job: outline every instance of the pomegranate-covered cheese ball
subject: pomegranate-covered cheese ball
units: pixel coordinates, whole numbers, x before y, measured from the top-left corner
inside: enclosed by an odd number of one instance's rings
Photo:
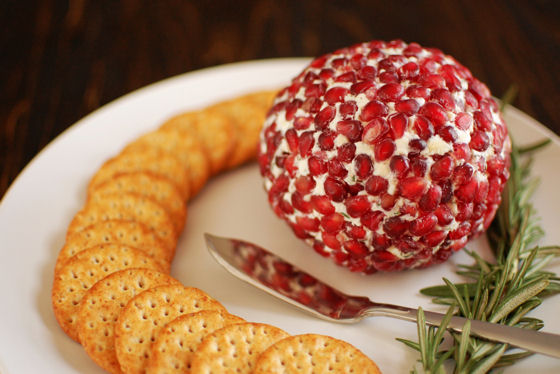
[[[471,72],[453,58],[434,48],[424,48],[414,43],[373,41],[342,49],[315,59],[277,96],[264,125],[259,153],[259,164],[270,203],[275,213],[289,224],[297,236],[305,240],[320,254],[353,271],[366,273],[424,267],[445,261],[452,252],[463,248],[469,239],[487,229],[500,203],[502,190],[509,175],[509,155],[511,146],[506,127],[496,103],[485,85],[472,76]]]

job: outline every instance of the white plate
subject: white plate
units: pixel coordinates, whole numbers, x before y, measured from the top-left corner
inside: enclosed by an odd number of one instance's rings
[[[40,372],[45,373],[102,373],[77,344],[66,337],[55,321],[51,308],[50,293],[55,259],[63,243],[67,224],[84,203],[86,184],[100,165],[138,135],[156,127],[166,118],[181,111],[198,108],[222,99],[257,89],[283,86],[302,69],[307,59],[279,59],[234,64],[181,75],[138,90],[107,105],[81,120],[47,146],[22,172],[5,195],[0,206],[0,372],[4,374]],[[273,324],[293,334],[313,332],[327,334],[351,342],[376,361],[385,373],[403,373],[409,371],[417,357],[415,352],[396,341],[396,336],[416,340],[416,324],[381,317],[368,320],[354,326],[333,324],[313,318],[232,277],[211,259],[206,251],[202,237],[203,232],[241,237],[259,243],[328,282],[348,292],[370,296],[375,300],[438,310],[428,299],[417,294],[420,288],[440,283],[442,277],[457,279],[453,271],[455,264],[469,261],[464,253],[456,254],[445,264],[420,271],[364,276],[353,274],[320,257],[294,237],[286,225],[275,217],[269,209],[256,164],[251,164],[214,178],[189,205],[189,216],[171,273],[186,285],[199,287],[222,302],[230,311],[248,320]],[[554,143],[538,155],[533,172],[542,177],[542,185],[534,201],[543,219],[547,244],[560,243],[560,232],[557,228],[560,199],[557,189],[560,146],[556,136],[526,115],[512,108],[506,114],[511,131],[520,144],[552,136]],[[556,296],[545,301],[534,315],[544,319],[546,331],[560,333],[560,298]],[[507,373],[521,373],[530,368],[541,373],[550,373],[558,369],[560,361],[537,355],[509,369]],[[470,249],[478,248],[485,257],[490,255],[483,239],[469,245]],[[560,272],[560,263],[553,270]]]

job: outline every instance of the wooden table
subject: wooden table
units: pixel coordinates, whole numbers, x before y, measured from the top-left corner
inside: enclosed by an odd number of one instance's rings
[[[506,0],[360,1],[294,0],[233,1],[203,0],[198,1],[162,0],[92,1],[6,0],[0,12],[1,89],[0,115],[0,197],[20,171],[50,141],[83,116],[126,93],[161,79],[205,67],[244,60],[297,56],[315,56],[343,46],[372,39],[401,39],[439,48],[461,61],[499,97],[512,85],[517,85],[519,92],[514,104],[560,135],[560,2],[553,0],[512,1]]]

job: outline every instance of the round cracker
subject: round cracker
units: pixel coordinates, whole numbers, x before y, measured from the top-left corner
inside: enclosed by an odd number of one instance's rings
[[[200,344],[194,356],[191,366],[191,373],[219,373],[223,372],[240,373],[251,373],[259,355],[270,346],[280,340],[290,335],[279,328],[267,324],[255,323],[242,323],[240,324],[233,324],[217,330],[206,336]]]
[[[94,199],[89,200],[83,208],[74,217],[68,228],[68,234],[80,231],[93,224],[99,222],[118,219],[121,220],[128,220],[142,223],[152,230],[161,240],[169,250],[168,255],[165,260],[171,261],[174,253],[178,238],[172,221],[169,215],[161,205],[149,198],[133,193],[117,193],[98,196]]]
[[[77,232],[69,233],[66,238],[65,244],[59,252],[55,266],[55,275],[68,259],[83,250],[101,244],[116,243],[136,248],[142,250],[159,262],[165,272],[169,272],[170,264],[170,260],[169,251],[155,233],[145,225],[139,222],[118,220],[109,220],[95,223]]]
[[[130,300],[120,314],[115,329],[115,347],[118,360],[123,371],[127,373],[143,373],[151,352],[151,344],[156,338],[160,330],[170,321],[181,315],[206,310],[216,310],[225,311],[224,307],[218,302],[199,289],[174,285],[156,287],[141,293]]]
[[[122,373],[115,353],[114,336],[114,327],[120,313],[129,300],[139,293],[156,286],[167,284],[181,285],[178,281],[164,273],[148,269],[133,268],[119,271],[111,274],[96,283],[86,292],[79,306],[78,315],[76,326],[80,342],[89,356],[102,368],[111,373]]]
[[[122,153],[135,152],[141,152],[146,149],[158,149],[173,155],[177,158],[188,172],[190,181],[190,197],[194,196],[203,187],[210,175],[210,165],[208,157],[204,149],[201,145],[196,134],[186,133],[169,129],[160,129],[144,134],[126,146]]]
[[[352,373],[379,374],[380,372],[376,364],[358,349],[348,343],[329,336],[314,334],[306,334],[287,337],[272,345],[260,355],[256,363],[253,373],[257,374],[284,373]]]
[[[265,110],[268,110],[272,106],[273,102],[279,91],[277,90],[263,90],[252,93],[246,94],[245,98],[254,102],[259,106]]]
[[[245,322],[242,318],[220,311],[205,310],[200,312],[182,315],[173,320],[166,325],[158,335],[152,345],[151,352],[146,368],[146,373],[151,374],[178,374],[190,372],[191,362],[195,352],[205,336],[219,329],[232,324]]]
[[[217,111],[225,116],[229,117],[235,129],[236,141],[236,147],[231,155],[227,164],[227,168],[233,168],[255,158],[259,141],[260,132],[264,123],[267,110],[268,109],[260,105],[252,98],[246,96],[242,96],[231,100],[222,102],[211,106],[208,110],[213,111]]]
[[[118,244],[101,244],[91,248],[83,250],[68,260],[65,264],[55,275],[53,283],[51,297],[55,316],[59,324],[67,335],[77,341],[78,335],[75,324],[77,317],[79,303],[86,292],[98,281],[116,271],[131,268],[147,268],[159,271],[164,271],[157,261],[141,250]]]
[[[236,143],[234,128],[229,117],[217,111],[202,110],[202,111],[184,113],[171,118],[162,125],[161,128],[179,131],[189,134],[195,133],[201,143],[206,151],[209,159],[212,174],[216,174],[224,168],[229,158],[235,147]]]
[[[99,170],[95,173],[88,186],[88,192],[92,191],[95,187],[118,174],[142,171],[150,172],[167,178],[175,183],[185,201],[190,197],[190,185],[189,172],[176,156],[157,148],[143,148],[136,151],[129,150],[127,153],[122,153],[104,163]]]
[[[163,207],[169,214],[174,225],[175,231],[178,233],[182,231],[187,217],[187,210],[186,203],[175,185],[167,178],[148,172],[131,172],[118,174],[94,188],[88,198],[93,199],[99,196],[115,193],[135,193],[149,198],[155,201]]]

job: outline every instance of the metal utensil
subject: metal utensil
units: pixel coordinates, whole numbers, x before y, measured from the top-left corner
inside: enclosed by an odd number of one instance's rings
[[[254,244],[245,241],[220,237],[205,233],[208,249],[216,261],[237,277],[297,307],[325,320],[342,323],[354,323],[371,316],[383,316],[396,318],[413,322],[417,322],[417,309],[401,306],[374,302],[366,297],[347,295],[326,284],[277,256]],[[560,358],[560,335],[513,327],[475,320],[471,320],[470,334],[493,341],[505,343],[530,351]],[[426,324],[439,326],[445,316],[440,313],[424,311]],[[467,319],[460,317],[452,317],[447,328],[460,332]]]

